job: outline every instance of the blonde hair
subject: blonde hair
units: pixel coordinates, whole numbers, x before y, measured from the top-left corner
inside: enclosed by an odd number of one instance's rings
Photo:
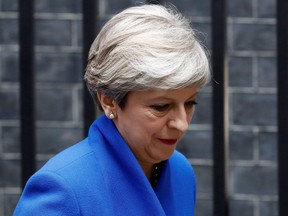
[[[88,88],[94,100],[97,92],[112,97],[119,104],[127,93],[133,91],[152,89],[176,89],[191,86],[203,87],[210,79],[210,73],[208,60],[205,51],[195,36],[195,33],[191,27],[189,21],[173,8],[170,8],[158,5],[143,5],[129,8],[112,17],[104,26],[96,38],[91,47],[89,53],[88,62],[84,78]]]

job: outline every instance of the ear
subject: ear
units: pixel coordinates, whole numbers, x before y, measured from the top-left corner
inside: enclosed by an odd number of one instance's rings
[[[109,115],[110,116],[112,112],[116,118],[117,114],[118,104],[110,97],[105,95],[100,92],[98,92],[97,95],[99,101],[102,107],[104,112],[105,112],[105,114],[109,119]]]

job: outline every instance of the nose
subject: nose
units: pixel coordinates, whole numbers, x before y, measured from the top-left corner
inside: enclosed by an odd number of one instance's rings
[[[172,128],[182,132],[186,132],[189,126],[190,117],[188,117],[188,113],[187,115],[185,108],[180,108],[182,109],[174,110],[174,111],[169,120],[168,125],[169,128]]]

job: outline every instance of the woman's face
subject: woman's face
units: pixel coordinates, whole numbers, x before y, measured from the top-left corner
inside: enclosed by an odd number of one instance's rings
[[[198,89],[193,87],[189,87],[187,88],[172,90],[155,90],[130,92],[127,97],[125,105],[122,110],[118,107],[116,111],[118,117],[114,119],[115,124],[123,138],[128,144],[130,148],[139,162],[140,163],[156,163],[168,159],[172,154],[176,147],[177,142],[182,138],[188,127],[193,115],[195,108],[197,92]]]

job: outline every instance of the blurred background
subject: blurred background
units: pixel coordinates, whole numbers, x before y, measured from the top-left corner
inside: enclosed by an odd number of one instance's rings
[[[278,216],[277,143],[277,112],[276,25],[276,0],[227,0],[227,60],[229,80],[227,88],[228,92],[229,119],[228,162],[228,176],[227,187],[229,216]],[[35,15],[35,85],[36,153],[37,169],[59,151],[77,142],[85,137],[83,118],[83,66],[82,0],[34,0]],[[19,6],[17,0],[0,0],[0,215],[6,216],[11,215],[21,193],[20,89],[19,84],[20,71],[19,66],[19,41],[18,14]],[[197,178],[197,194],[196,216],[213,216],[213,151],[212,128],[212,87],[206,87],[199,96],[195,116],[185,137],[177,147],[188,157],[193,165]],[[171,0],[163,2],[173,4],[192,21],[192,27],[198,30],[197,34],[207,48],[211,51],[211,0]],[[99,29],[107,19],[124,8],[138,4],[141,1],[125,0],[98,0],[98,25]]]

